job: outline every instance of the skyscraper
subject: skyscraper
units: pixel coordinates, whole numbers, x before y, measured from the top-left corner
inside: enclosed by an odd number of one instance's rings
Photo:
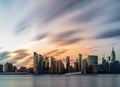
[[[3,72],[3,66],[4,65],[0,64],[0,72]]]
[[[41,55],[39,55],[38,64],[39,73],[43,73],[43,56]]]
[[[93,65],[98,64],[98,56],[93,55],[89,55],[87,59],[88,65],[89,67],[89,65]]]
[[[49,71],[49,58],[47,57],[46,56],[44,60],[45,62],[45,73],[48,73]]]
[[[114,48],[113,46],[111,54],[112,62],[115,62],[116,58],[116,54],[115,53]]]
[[[82,63],[83,61],[82,66],[82,73],[85,74],[86,74],[87,64],[87,63],[86,59],[83,59]]]
[[[64,72],[64,65],[61,60],[57,60],[56,63],[56,67],[55,72],[60,74]]]
[[[63,73],[64,69],[64,65],[60,59],[58,62],[58,67],[59,69],[58,73]]]
[[[66,58],[66,72],[69,72],[70,66],[70,57],[68,55]]]
[[[34,53],[34,57],[33,66],[33,72],[34,74],[38,74],[38,55],[35,51]]]
[[[74,63],[74,71],[77,72],[78,72],[78,61],[77,59]]]
[[[6,63],[4,66],[5,70],[4,68],[4,72],[13,72],[13,67],[12,63]]]
[[[97,73],[98,71],[98,56],[93,55],[89,55],[87,59],[88,67],[88,72],[91,73]]]
[[[51,68],[50,69],[51,73],[55,73],[56,65],[56,61],[54,57],[51,57]]]
[[[78,71],[82,70],[81,69],[82,59],[82,54],[79,54],[78,63]]]

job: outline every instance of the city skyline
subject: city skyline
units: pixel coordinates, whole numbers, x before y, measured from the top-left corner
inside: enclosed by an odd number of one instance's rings
[[[68,56],[65,57],[67,58],[63,61],[64,60],[58,60],[54,57],[46,57],[42,55],[35,52],[33,52],[33,64],[32,66],[28,68],[24,66],[21,65],[19,68],[14,65],[13,64],[8,62],[4,65],[0,64],[0,73],[3,74],[12,74],[10,75],[19,74],[23,74],[21,75],[30,74],[38,75],[47,74],[58,74],[73,75],[78,74],[76,75],[81,74],[105,74],[120,73],[120,62],[117,60],[115,50],[114,52],[114,48],[112,48],[111,55],[112,56],[104,57],[102,58],[102,62],[100,65],[98,62],[99,60],[97,55],[87,55],[89,56],[85,59],[84,60],[82,54],[79,54],[79,57],[75,60],[77,61],[73,61],[74,63],[74,65],[72,65],[71,60],[72,59]]]
[[[32,1],[34,0],[0,0],[0,35],[0,63],[5,64],[6,62],[10,62],[18,66],[22,65],[28,67],[32,66],[33,62],[33,57],[32,53],[37,52],[45,56],[53,56],[59,60],[60,59],[66,58],[66,56],[70,56],[71,60],[75,61],[78,56],[79,53],[83,54],[83,58],[86,58],[88,54],[89,55],[98,55],[101,63],[102,61],[102,57],[107,57],[111,55],[111,51],[112,47],[114,47],[116,54],[117,61],[118,60],[120,60],[120,39],[119,41],[120,35],[120,11],[119,13],[120,1],[118,0],[90,0],[92,1],[86,0],[43,0],[45,1],[38,0]]]

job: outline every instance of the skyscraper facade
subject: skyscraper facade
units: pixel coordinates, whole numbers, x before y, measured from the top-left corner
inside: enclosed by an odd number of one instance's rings
[[[51,73],[55,73],[56,65],[56,59],[53,57],[51,57],[51,66],[50,71]]]
[[[87,59],[88,65],[88,66],[91,65],[98,64],[98,56],[93,55],[89,55]]]
[[[43,72],[43,56],[41,55],[39,55],[38,64],[39,73],[42,74]]]
[[[69,72],[70,66],[70,57],[68,55],[66,58],[66,72]]]
[[[113,46],[111,54],[112,60],[112,62],[115,62],[116,58],[116,54],[115,53],[114,48]]]
[[[81,67],[82,61],[82,54],[79,54],[78,63],[78,71],[81,71]]]
[[[38,70],[39,69],[38,66],[38,55],[35,51],[34,53],[34,57],[33,66],[33,72],[34,74],[38,74],[39,73]]]

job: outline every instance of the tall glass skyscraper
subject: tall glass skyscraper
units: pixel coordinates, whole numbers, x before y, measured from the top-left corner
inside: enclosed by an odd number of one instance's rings
[[[114,48],[113,46],[111,54],[112,60],[112,62],[115,62],[116,58],[116,54],[115,53]]]

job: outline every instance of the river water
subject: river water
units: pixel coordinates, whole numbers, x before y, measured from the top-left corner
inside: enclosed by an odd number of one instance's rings
[[[70,76],[60,75],[41,75],[37,76],[31,75],[0,75],[0,87],[120,87],[120,75],[74,75]]]

